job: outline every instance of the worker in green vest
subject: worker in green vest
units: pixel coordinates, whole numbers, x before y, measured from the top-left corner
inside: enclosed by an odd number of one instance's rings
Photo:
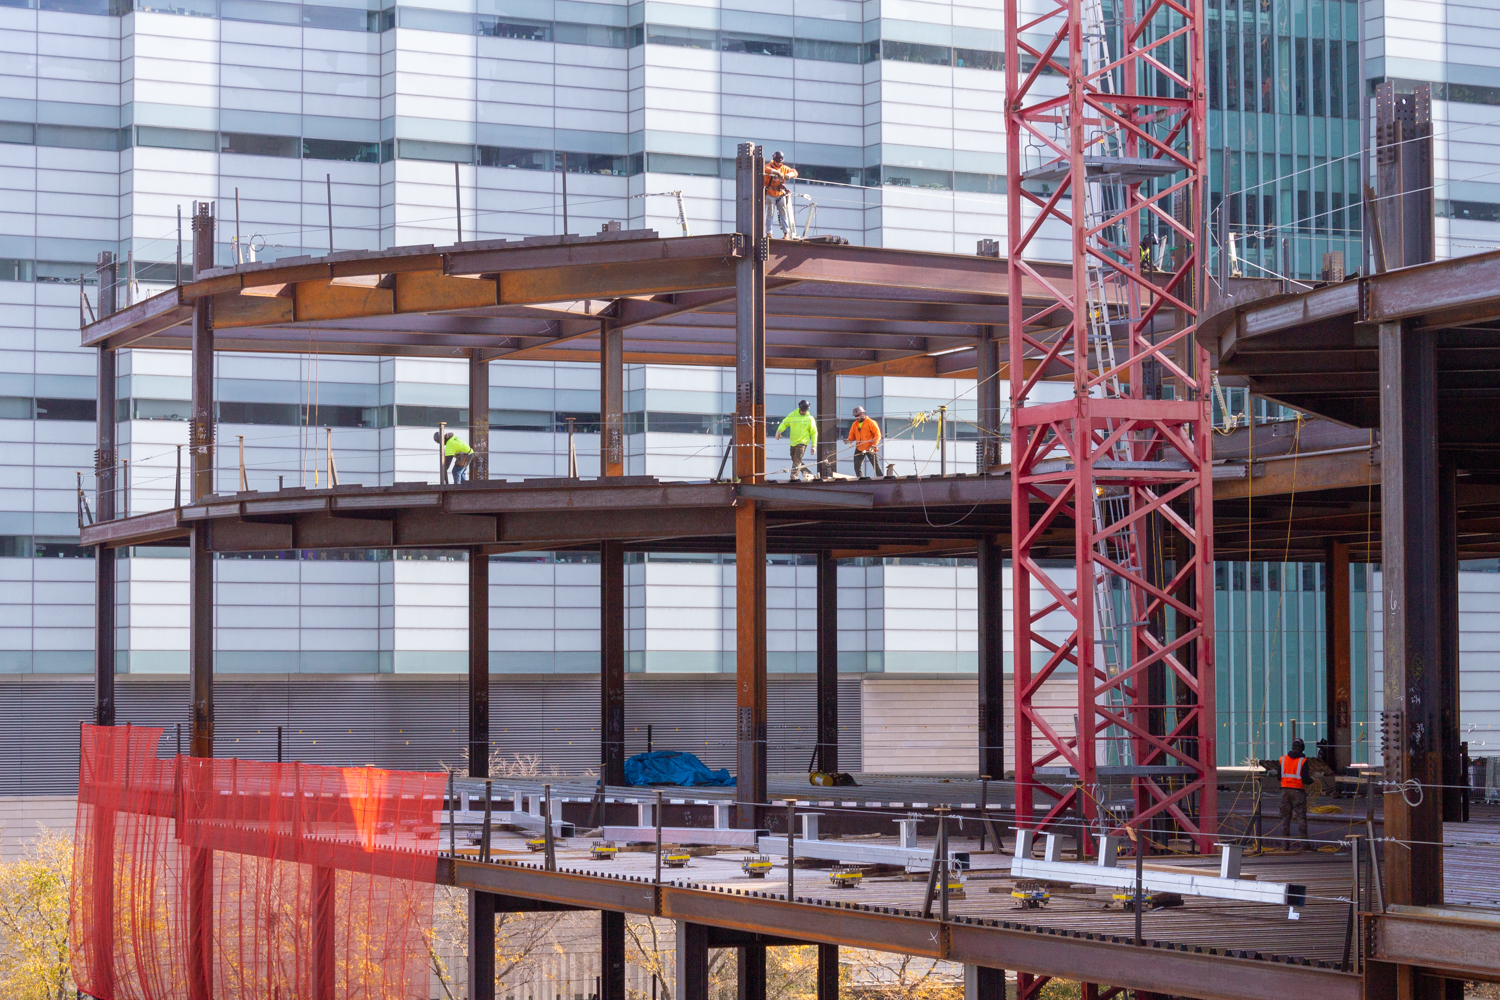
[[[451,473],[451,482],[457,484],[466,481],[468,468],[473,456],[473,449],[451,431],[434,433],[434,441],[442,444],[444,460],[443,467],[444,479],[449,478]]]
[[[786,415],[777,430],[775,437],[779,439],[783,431],[789,435],[792,466],[790,478],[803,480],[812,478],[810,472],[804,463],[803,458],[807,448],[811,447],[816,451],[818,438],[815,418],[809,413],[809,403],[806,399],[799,401],[797,412]]]

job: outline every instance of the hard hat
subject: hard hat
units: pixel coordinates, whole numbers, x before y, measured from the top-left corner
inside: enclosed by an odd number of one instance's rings
[[[1293,751],[1305,751],[1305,742],[1301,738],[1297,738],[1292,741],[1291,747]]]
[[[855,406],[852,412],[855,417],[863,416],[866,411],[862,406]]]
[[[798,406],[799,410],[804,410],[810,407],[809,400],[803,399],[798,401]]]
[[[1141,246],[1146,247],[1153,247],[1158,244],[1158,240],[1154,233],[1147,232],[1141,239]]]
[[[772,157],[773,161],[780,161],[783,159],[783,155],[782,151],[778,150],[773,152]]]
[[[433,439],[436,443],[441,443],[454,436],[452,431],[446,432],[434,432]]]

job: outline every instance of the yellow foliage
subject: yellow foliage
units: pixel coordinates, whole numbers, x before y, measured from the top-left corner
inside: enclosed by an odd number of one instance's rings
[[[0,865],[0,995],[10,1000],[67,1000],[76,992],[69,972],[68,925],[72,860],[72,837],[44,832],[30,843],[22,859]]]

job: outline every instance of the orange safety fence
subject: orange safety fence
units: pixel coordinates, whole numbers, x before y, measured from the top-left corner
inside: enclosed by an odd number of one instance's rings
[[[70,920],[71,966],[78,989],[102,1000],[407,1000],[429,997],[427,937],[432,933],[438,845],[435,815],[441,809],[447,775],[187,757],[157,759],[160,728],[84,726],[82,742]]]

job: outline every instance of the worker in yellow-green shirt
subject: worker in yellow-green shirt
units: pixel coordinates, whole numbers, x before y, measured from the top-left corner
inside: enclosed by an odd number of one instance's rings
[[[786,415],[774,435],[778,440],[783,432],[788,432],[792,465],[791,479],[809,479],[813,477],[803,461],[804,453],[810,446],[816,452],[818,438],[815,418],[809,413],[809,403],[806,399],[799,401],[797,412]]]
[[[451,431],[441,432],[434,433],[434,441],[442,443],[444,460],[443,469],[444,477],[455,484],[464,482],[467,477],[468,468],[473,456],[473,449]]]

